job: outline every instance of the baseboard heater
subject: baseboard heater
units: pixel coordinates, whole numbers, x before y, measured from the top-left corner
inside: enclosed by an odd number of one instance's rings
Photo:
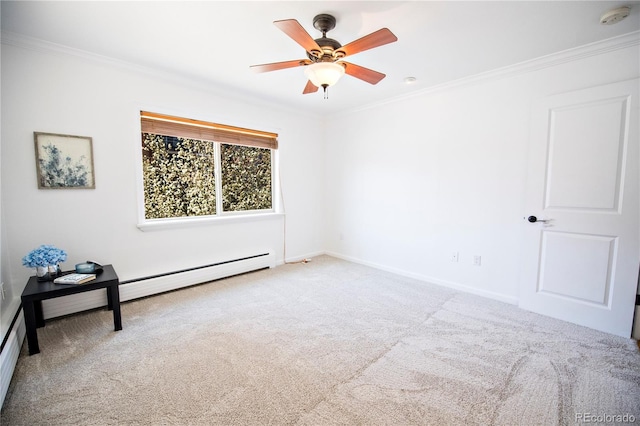
[[[262,269],[275,267],[275,256],[273,252],[268,252],[180,270],[166,272],[150,276],[126,280],[122,280],[119,288],[121,301],[127,301],[162,293],[190,286]],[[45,319],[52,318],[101,307],[107,305],[106,291],[92,291],[43,301],[43,312]]]
[[[2,347],[0,350],[0,407],[2,406],[17,362],[26,331],[23,316],[20,314],[22,309],[18,309],[8,330],[2,342]]]

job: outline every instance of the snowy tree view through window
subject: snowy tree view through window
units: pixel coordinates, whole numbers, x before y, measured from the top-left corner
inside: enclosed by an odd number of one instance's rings
[[[221,144],[222,191],[223,211],[236,211],[268,209],[272,209],[271,164],[271,150],[267,149],[234,145]]]
[[[272,192],[272,154],[271,149],[228,144],[147,133],[142,133],[142,140],[145,219],[155,219],[215,215],[225,212],[237,212],[273,209]],[[216,170],[216,164],[220,164],[220,170]]]

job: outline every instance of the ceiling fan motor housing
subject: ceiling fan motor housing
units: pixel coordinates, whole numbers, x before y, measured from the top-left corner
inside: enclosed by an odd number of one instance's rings
[[[313,62],[332,61],[338,58],[336,58],[333,53],[342,46],[339,42],[333,39],[325,37],[315,39],[315,42],[321,47],[322,51],[321,57],[316,57],[311,54],[307,51],[307,55]]]
[[[319,14],[314,17],[313,22],[313,27],[322,32],[322,37],[314,40],[322,49],[322,55],[319,57],[313,55],[307,52],[307,56],[314,62],[332,62],[345,55],[336,56],[333,52],[343,46],[336,40],[325,36],[327,32],[335,28],[336,24],[336,20],[334,16],[327,14]]]

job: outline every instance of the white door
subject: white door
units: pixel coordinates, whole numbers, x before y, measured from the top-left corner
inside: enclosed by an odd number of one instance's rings
[[[638,99],[640,89],[637,79],[546,97],[533,104],[524,225],[524,244],[519,301],[519,306],[525,309],[621,336],[630,337],[637,289],[640,256],[639,163]]]

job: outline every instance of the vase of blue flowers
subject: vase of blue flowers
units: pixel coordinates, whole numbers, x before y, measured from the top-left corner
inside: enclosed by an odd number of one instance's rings
[[[22,262],[24,266],[36,269],[36,274],[38,281],[49,281],[59,276],[61,271],[58,263],[64,262],[67,258],[67,253],[63,250],[51,245],[41,245],[41,246],[30,251],[27,255],[23,257]]]

